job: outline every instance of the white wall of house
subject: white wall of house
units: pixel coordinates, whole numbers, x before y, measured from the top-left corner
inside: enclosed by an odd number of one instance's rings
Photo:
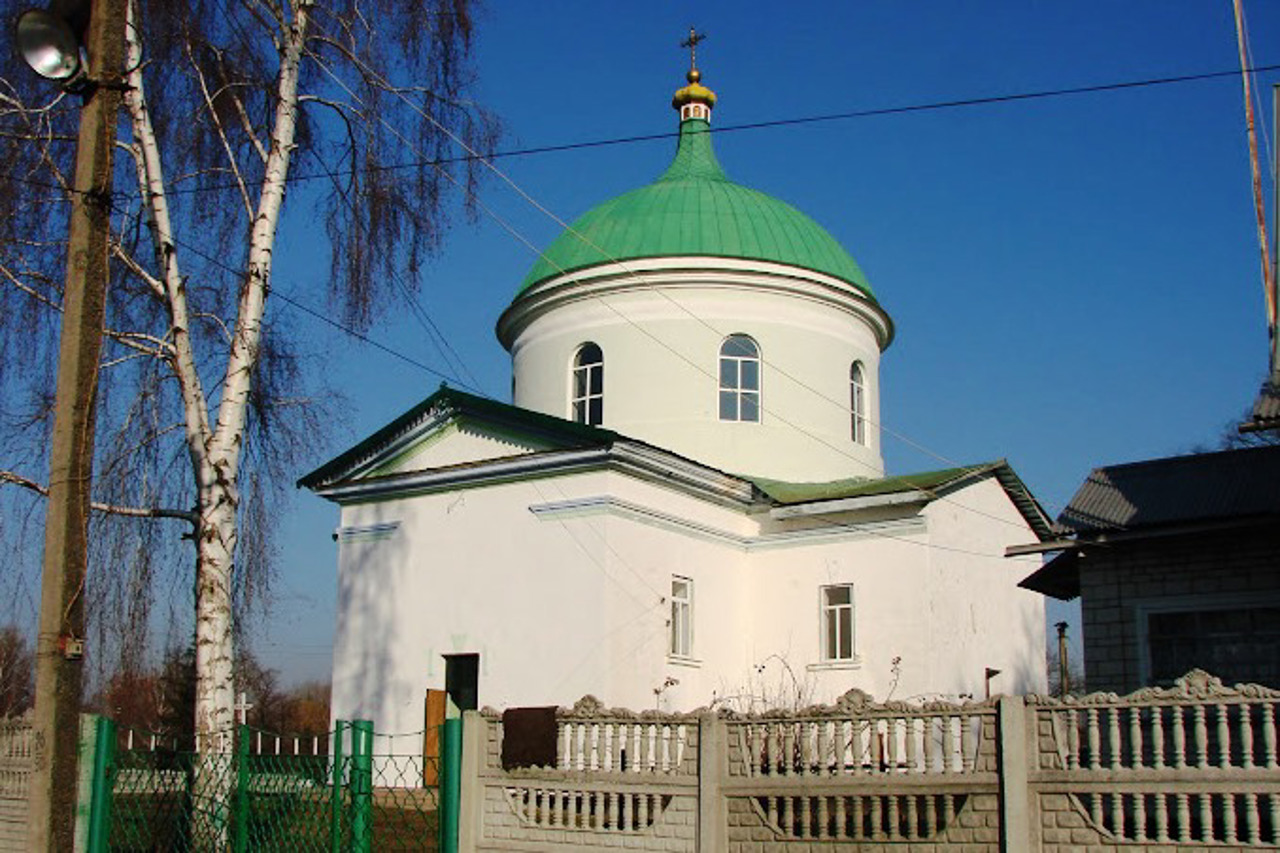
[[[591,340],[602,348],[605,368],[604,427],[679,453],[720,470],[795,481],[819,481],[884,475],[879,433],[879,358],[888,333],[883,313],[847,284],[823,275],[781,265],[726,259],[664,259],[632,261],[624,267],[605,267],[539,285],[538,290],[517,300],[499,324],[499,334],[512,353],[516,406],[570,418],[572,363],[579,346]],[[737,423],[718,420],[718,349],[730,334],[747,334],[758,343],[762,359],[763,414],[759,423]],[[866,376],[867,434],[865,445],[851,440],[849,366],[861,361]]]

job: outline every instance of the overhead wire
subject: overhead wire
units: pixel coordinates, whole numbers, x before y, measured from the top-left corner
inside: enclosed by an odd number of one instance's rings
[[[880,115],[992,103],[1006,102],[1039,98],[1191,81],[1230,75],[1238,72],[1215,72],[1207,74],[1188,75],[1092,86],[1068,88],[1031,93],[1022,93],[982,98],[975,98],[944,102],[841,113],[782,120],[750,123],[717,128],[715,132],[725,132]],[[450,379],[463,387],[469,387],[485,396],[480,390],[408,356],[339,323],[324,313],[313,310],[276,289],[277,296],[292,306],[372,346],[421,369],[443,378]],[[430,162],[437,164],[478,160],[496,173],[530,203],[562,225],[572,230],[570,226],[552,213],[521,189],[503,173],[487,162],[487,158],[467,146],[454,136],[454,140],[468,151],[468,157],[441,158],[434,161],[420,160],[414,166]],[[540,149],[527,149],[520,151],[496,153],[494,157],[509,156],[553,150],[562,150],[653,139],[678,137],[678,133],[663,133],[584,143],[574,143],[562,146],[546,146]],[[765,365],[779,372],[801,386],[843,409],[843,403],[831,399],[779,367],[761,359]],[[907,437],[890,430],[882,424],[878,424],[881,430],[945,462],[954,464],[950,459],[932,451]],[[691,365],[701,373],[714,381],[715,377],[702,366],[655,337],[654,340]],[[782,423],[826,444],[840,453],[841,449],[810,433],[802,427],[773,412],[772,415]],[[689,310],[664,292],[663,296],[714,333],[721,334],[713,325]],[[486,206],[485,210],[508,231],[532,248],[532,244],[507,223],[492,213]],[[190,249],[235,273],[234,269],[199,251],[189,244],[184,244]],[[637,325],[611,305],[607,307],[633,325]],[[1263,66],[1255,70],[1271,70],[1280,66]],[[331,170],[323,176],[332,178],[338,173]],[[290,179],[304,180],[312,176],[294,176]],[[978,511],[958,503],[962,508]],[[627,269],[630,274],[637,275],[635,271]],[[458,364],[466,364],[459,359]],[[403,289],[403,282],[398,282]]]
[[[472,383],[472,388],[478,390],[481,383],[469,369],[430,315],[415,297],[413,292],[401,278],[398,272],[393,266],[389,274],[417,320],[427,333],[428,337],[444,362],[457,372],[466,374]],[[317,61],[324,73],[345,91],[357,104],[364,105],[358,95],[324,64]],[[379,114],[378,121],[404,145],[420,155],[422,151]],[[355,213],[355,205],[346,193],[342,192],[338,180],[340,176],[329,170],[330,177],[342,201]],[[434,166],[436,173],[456,183],[446,169]],[[423,164],[428,162],[424,157]]]
[[[525,191],[501,170],[489,163],[468,145],[402,94],[397,92],[404,101],[461,147],[496,174],[529,204],[595,248],[608,258],[608,254]],[[489,396],[481,389],[426,365],[337,322],[327,315],[312,309],[276,290],[277,294],[288,304],[332,326],[377,348],[446,380],[452,380],[461,387]],[[716,376],[698,361],[676,349],[597,294],[594,298],[604,307],[711,381],[716,382]],[[787,427],[872,470],[872,466],[822,437],[811,432],[799,424],[767,406],[762,406],[762,410]],[[457,182],[446,170],[441,170],[442,174],[477,203],[485,213],[494,217],[499,224],[536,252],[532,243],[477,199],[471,191]],[[761,358],[761,364],[778,371],[799,386],[843,410],[844,406],[768,360]],[[924,489],[937,499],[1010,526],[1021,528],[1020,524],[959,502],[952,498]],[[658,294],[716,335],[723,336],[714,326],[659,288],[654,288]],[[183,246],[238,276],[239,271],[188,243],[183,242]],[[957,467],[962,466],[896,433],[889,431],[893,435],[934,456]],[[622,262],[614,259],[630,276],[641,280],[641,275]],[[965,552],[985,557],[993,556],[976,552]],[[562,273],[566,272],[550,261]],[[867,417],[868,423],[876,423]],[[914,543],[918,540],[905,539]]]
[[[340,323],[328,316],[292,299],[273,287],[271,293],[279,297],[292,306],[317,319],[351,336],[407,363],[445,379],[464,385],[461,381],[426,365]],[[1001,554],[995,554],[939,544],[877,529],[876,536],[927,548],[969,555],[1003,562],[1007,559]],[[561,522],[562,526],[586,556],[638,604],[642,604],[633,593],[609,574],[575,535]],[[651,593],[662,596],[657,590],[607,542],[607,538],[593,528],[594,532],[605,542],[605,547],[623,562],[625,568],[632,572]],[[235,268],[189,244],[175,238],[174,243],[190,250],[232,274],[240,274]],[[821,528],[854,531],[860,529],[858,524],[823,520],[820,524]],[[943,496],[937,496],[938,500],[950,503],[965,509],[970,509]],[[534,486],[543,502],[547,500],[547,496]],[[1014,523],[992,515],[996,519],[1010,524]],[[479,389],[473,389],[482,396],[487,396]]]
[[[282,292],[278,287],[270,286],[270,293],[296,309],[376,349],[439,378],[483,395],[482,389],[472,387],[460,378],[439,370],[334,319],[326,313],[314,309]],[[171,239],[174,245],[188,250],[214,265],[233,275],[242,276],[245,272],[212,255],[193,244],[175,236]]]
[[[725,125],[707,131],[717,134],[954,109],[1029,101],[1205,81],[1240,75],[1240,69],[1179,75],[1170,75],[1126,81],[936,101]],[[496,151],[483,155],[488,160],[513,158],[673,139],[678,137],[678,131],[609,137],[593,140],[532,146]],[[416,169],[425,165],[441,166],[481,159],[480,154],[419,160],[373,167],[378,172]],[[170,188],[170,196],[237,189],[236,183]],[[81,193],[85,191],[10,175],[9,181],[60,192]],[[290,184],[327,179],[328,174],[292,173],[286,181]],[[1253,65],[1246,71],[1260,73],[1280,70],[1280,64]],[[335,172],[340,176],[357,172],[353,169]]]
[[[399,98],[470,155],[479,158],[479,162],[497,176],[532,207],[552,220],[620,268],[633,280],[641,283],[645,277],[621,260],[616,258],[528,193],[503,171],[487,160],[462,139],[402,93],[397,91]],[[681,352],[606,300],[602,294],[592,294],[591,298],[642,334],[713,382],[718,384],[718,378],[699,361]],[[769,414],[780,423],[877,474],[882,473],[879,469],[823,437],[808,430],[792,419],[761,404],[762,411]],[[822,392],[762,356],[761,364],[775,370],[800,387],[846,412],[844,403],[833,400]],[[725,335],[708,321],[681,303],[660,287],[650,287],[650,291],[659,295],[722,340]],[[934,495],[938,499],[1007,525],[1021,529],[1022,525],[940,495]],[[563,275],[567,272],[545,253],[538,251],[539,256]],[[938,453],[927,451],[934,457],[956,467],[964,467]],[[925,450],[919,443],[912,441],[913,446]],[[475,197],[467,188],[462,188],[469,196]],[[932,494],[932,490],[918,487],[922,491]],[[892,436],[902,438],[899,434],[889,431]],[[531,241],[520,239],[528,246]]]

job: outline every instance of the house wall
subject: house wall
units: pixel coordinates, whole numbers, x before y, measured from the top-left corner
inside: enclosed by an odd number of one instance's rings
[[[572,298],[545,298],[551,309],[539,311],[539,300],[531,297],[530,318],[511,343],[516,405],[561,417],[570,417],[572,361],[579,346],[590,340],[604,352],[604,426],[668,449],[724,471],[795,481],[826,481],[848,477],[877,477],[883,474],[879,429],[879,345],[871,325],[853,309],[860,301],[832,286],[803,281],[804,271],[790,270],[789,277],[752,271],[750,262],[724,260],[716,271],[646,271],[644,287],[611,282],[609,292],[594,293],[589,285],[575,286]],[[760,423],[722,422],[718,416],[718,351],[726,336],[736,333],[749,334],[761,348],[763,414]],[[851,441],[849,370],[854,359],[862,362],[867,384],[867,445]],[[679,259],[660,259],[663,266],[679,268]],[[689,262],[705,268],[711,261],[700,257]]]
[[[1091,690],[1129,692],[1147,683],[1144,647],[1145,608],[1180,607],[1192,602],[1207,610],[1213,602],[1280,602],[1280,530],[1258,529],[1206,535],[1172,537],[1092,549],[1081,555],[1079,566],[1086,679]]]

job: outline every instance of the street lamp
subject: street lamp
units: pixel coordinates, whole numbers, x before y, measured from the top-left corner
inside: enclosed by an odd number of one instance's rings
[[[93,88],[96,81],[90,79],[86,37],[92,13],[92,0],[52,0],[46,9],[28,9],[18,16],[15,26],[15,41],[22,58],[37,75],[58,85],[65,90],[77,94],[83,93]]]
[[[74,177],[70,187],[70,213],[53,430],[49,451],[50,466],[42,566],[39,626],[36,642],[35,750],[28,806],[29,850],[73,850],[75,839],[77,768],[84,629],[84,586],[86,574],[96,388],[105,310],[115,129],[123,88],[113,79],[91,79],[86,70],[92,65],[95,77],[118,77],[123,66],[127,0],[53,0],[47,10],[28,10],[18,17],[14,35],[17,48],[34,73],[84,97],[80,116]]]
[[[30,9],[20,14],[16,24],[16,40],[18,48],[24,60],[36,74],[67,88],[72,81],[85,78],[82,56],[82,46],[66,20],[46,10]]]

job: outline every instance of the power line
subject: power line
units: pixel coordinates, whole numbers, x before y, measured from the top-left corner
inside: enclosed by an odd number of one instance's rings
[[[441,358],[450,369],[465,374],[472,384],[464,387],[479,388],[480,382],[465,363],[431,316],[416,298],[412,290],[393,266],[389,271],[390,277],[409,306],[411,313],[426,333],[429,340]],[[344,193],[339,193],[340,197],[352,211],[356,212],[354,201]],[[330,175],[336,186],[337,174],[331,170]]]
[[[296,309],[354,338],[396,358],[457,386],[485,396],[483,390],[471,385],[455,376],[447,374],[372,338],[334,319],[328,315],[304,304],[273,287],[269,292]],[[187,249],[230,274],[240,276],[243,272],[192,244],[174,237],[172,241],[175,245]]]
[[[1135,80],[955,99],[725,125],[702,131],[717,134],[840,121],[1022,102],[1198,82],[1238,76],[1242,69],[1147,78]],[[372,167],[379,171],[394,171],[450,165],[484,159],[490,160],[521,157],[679,138],[677,132],[660,132],[510,149],[486,154],[469,154],[451,157],[418,160]],[[363,168],[309,174],[292,173],[287,179],[288,185],[354,174]],[[226,183],[168,190],[171,195],[182,195],[238,189],[238,184]],[[12,176],[8,180],[39,188],[72,193],[85,191],[65,188],[52,183]],[[1280,71],[1280,64],[1267,64],[1244,69],[1247,74]]]
[[[469,154],[475,157],[530,205],[618,266],[632,279],[642,283],[643,277],[623,261],[616,258],[534,198],[505,173],[401,92],[398,97]],[[681,352],[606,300],[602,294],[593,294],[593,300],[714,383],[718,378],[697,360]],[[864,467],[881,474],[874,466],[780,413],[761,404],[762,411],[768,413],[785,426]],[[725,334],[715,328],[710,322],[676,300],[661,287],[652,287],[651,291],[657,294],[704,327],[723,338]],[[762,358],[761,363],[774,369],[800,387],[845,411],[844,405],[832,399],[799,378]],[[1008,525],[1021,528],[1019,524],[948,498],[929,489],[916,486],[920,490],[933,495],[936,499]],[[954,466],[958,464],[893,431],[889,431],[891,435]],[[561,275],[568,272],[546,254],[535,249],[537,254],[557,269]],[[499,218],[500,224],[528,246],[529,241]],[[474,192],[463,186],[462,191],[474,199]],[[486,213],[491,212],[481,204]]]

